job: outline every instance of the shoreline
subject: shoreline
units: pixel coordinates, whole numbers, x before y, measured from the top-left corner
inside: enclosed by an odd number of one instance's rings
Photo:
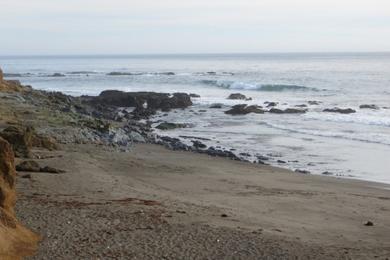
[[[229,153],[216,157],[190,152],[169,150],[161,145],[138,143],[155,140],[149,126],[131,118],[127,120],[125,111],[120,111],[126,119],[122,121],[112,120],[119,113],[107,104],[98,109],[106,101],[89,99],[82,100],[59,93],[43,92],[19,85],[11,91],[0,93],[0,130],[12,126],[25,134],[25,125],[35,129],[31,134],[41,141],[28,148],[16,161],[17,165],[24,161],[34,161],[42,167],[58,169],[58,172],[30,171],[19,170],[17,185],[19,195],[16,207],[17,218],[42,237],[37,254],[29,259],[52,259],[66,256],[75,258],[154,259],[205,259],[292,259],[386,259],[390,257],[390,222],[389,215],[390,185],[371,182],[295,173],[282,168],[227,159]],[[172,100],[156,92],[153,97],[164,101],[165,106],[189,105],[187,95],[178,95]],[[153,111],[137,110],[134,115],[141,118]],[[220,151],[212,150],[217,155],[221,155]],[[142,99],[150,97],[136,96]]]

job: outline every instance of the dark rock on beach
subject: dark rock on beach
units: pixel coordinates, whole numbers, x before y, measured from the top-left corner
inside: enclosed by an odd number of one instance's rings
[[[324,109],[323,112],[329,112],[334,113],[347,114],[356,113],[356,110],[349,108],[344,109],[340,108],[335,107],[337,108],[328,109]]]

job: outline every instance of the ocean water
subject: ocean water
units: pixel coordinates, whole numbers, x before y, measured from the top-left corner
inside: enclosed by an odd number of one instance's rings
[[[185,136],[193,136],[210,139],[205,144],[232,149],[236,152],[270,157],[268,163],[285,168],[307,170],[314,174],[329,172],[336,176],[390,183],[390,53],[308,53],[306,54],[250,54],[115,56],[61,56],[39,57],[0,57],[0,64],[9,79],[16,79],[37,89],[60,91],[73,95],[98,95],[102,90],[113,89],[128,91],[183,92],[200,94],[201,98],[194,99],[194,107],[183,111],[179,110],[167,115],[160,113],[154,119],[183,123],[190,123],[192,127],[165,132],[162,134],[176,137]],[[243,116],[233,116],[222,113],[233,105],[241,103],[263,105],[267,101],[278,102],[278,108],[293,107],[304,104],[308,105],[307,114],[251,114]],[[357,113],[347,115],[321,112],[324,109],[335,107],[356,109]],[[250,101],[227,100],[228,95],[237,91],[253,99]],[[376,104],[380,109],[358,109],[361,104]],[[208,109],[212,103],[223,103],[223,109]],[[308,101],[319,101],[319,105],[309,105]],[[60,73],[62,77],[52,77],[56,73]],[[247,157],[252,161],[256,157]]]

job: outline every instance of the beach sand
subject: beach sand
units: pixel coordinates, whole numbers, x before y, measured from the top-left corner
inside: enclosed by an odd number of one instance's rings
[[[17,206],[17,214],[24,224],[43,236],[38,254],[30,259],[390,259],[390,186],[382,184],[320,176],[306,175],[268,166],[239,162],[188,152],[171,151],[156,145],[138,144],[129,152],[118,152],[105,146],[89,145],[64,145],[60,151],[53,152],[36,150],[35,154],[52,158],[38,160],[40,164],[52,166],[66,170],[64,174],[31,173],[31,178],[19,178],[17,188],[19,195]],[[373,222],[374,226],[364,226],[367,221]]]

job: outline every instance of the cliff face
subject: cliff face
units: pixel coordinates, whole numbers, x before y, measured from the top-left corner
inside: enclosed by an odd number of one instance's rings
[[[38,236],[21,225],[17,220],[15,216],[14,209],[16,198],[15,184],[16,176],[14,161],[14,155],[11,147],[7,141],[0,137],[0,259],[8,260],[9,259],[22,259],[22,257],[30,255],[34,253],[36,249],[38,240],[39,240]]]
[[[19,82],[17,81],[4,80],[3,75],[3,73],[0,67],[0,91],[11,92],[17,91],[18,92],[23,90],[23,88]]]

